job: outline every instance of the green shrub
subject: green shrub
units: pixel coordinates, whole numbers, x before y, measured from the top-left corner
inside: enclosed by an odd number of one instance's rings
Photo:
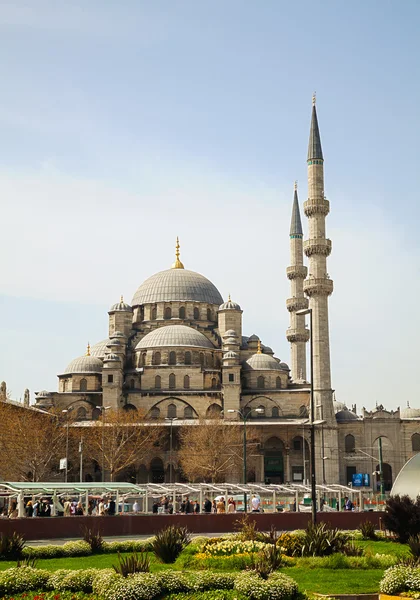
[[[150,559],[148,553],[137,553],[135,552],[126,557],[122,557],[120,553],[118,553],[118,565],[112,565],[116,573],[126,577],[130,574],[141,572],[146,573],[150,572]]]
[[[10,536],[2,533],[0,536],[0,558],[8,560],[16,560],[21,558],[25,544],[24,537],[14,531]]]
[[[187,528],[175,525],[171,525],[157,533],[152,544],[153,551],[158,559],[162,562],[167,564],[175,562],[175,561],[184,549],[190,543],[191,539]]]
[[[105,553],[118,553],[151,551],[152,549],[151,540],[154,540],[154,538],[150,538],[147,540],[130,540],[110,542],[104,542],[103,544],[102,551]]]
[[[395,534],[399,542],[404,543],[408,542],[410,535],[415,535],[420,534],[420,496],[418,496],[415,502],[408,495],[402,496],[397,495],[391,497],[387,500],[385,512],[382,518],[385,528]]]
[[[359,528],[363,540],[375,540],[377,539],[376,532],[374,524],[371,521],[367,520],[362,522]]]
[[[74,570],[62,569],[52,573],[49,578],[48,582],[48,586],[51,590],[76,592],[80,591],[88,593],[92,592],[93,581],[100,571],[96,569]]]
[[[327,556],[335,552],[343,551],[348,541],[347,535],[335,528],[334,529],[328,524],[323,522],[321,523],[308,525],[303,538],[302,551],[302,556]]]
[[[36,567],[38,560],[36,557],[27,556],[17,561],[17,567],[27,567],[36,568]]]
[[[249,514],[244,514],[234,523],[234,527],[237,532],[237,538],[243,541],[256,540],[259,533],[255,521],[251,518]]]
[[[47,588],[47,584],[50,574],[48,571],[38,569],[34,569],[30,567],[15,567],[6,570],[0,573],[0,597],[11,595],[28,591]]]
[[[281,549],[274,544],[267,544],[263,550],[256,555],[252,555],[250,569],[253,570],[264,579],[267,579],[270,574],[278,569],[283,563]]]
[[[213,590],[209,591],[195,592],[193,598],[190,593],[176,593],[168,595],[165,600],[247,600],[247,597],[239,593],[235,590]]]
[[[252,563],[252,554],[235,554],[227,556],[212,556],[200,555],[192,557],[189,557],[188,566],[197,569],[210,569],[218,571],[233,571],[244,570],[250,567]],[[182,561],[183,554],[180,559]]]
[[[255,572],[241,572],[235,579],[234,589],[243,594],[250,600],[291,600],[297,595],[298,587],[295,581],[291,578],[282,574],[273,574],[269,576],[267,580],[263,580]]]
[[[277,546],[281,548],[282,553],[288,556],[299,556],[302,554],[302,550],[304,538],[304,532],[295,532],[293,533],[284,533],[280,535],[277,541]]]
[[[103,551],[104,541],[102,535],[99,530],[100,529],[95,530],[94,528],[85,527],[83,531],[83,540],[88,543],[90,547],[93,554],[97,553],[101,553]]]
[[[67,542],[62,545],[63,556],[70,557],[83,556],[92,555],[92,550],[90,546],[87,542],[83,541],[77,541],[73,542]]]
[[[50,558],[59,558],[64,556],[64,551],[63,546],[49,545],[43,546],[35,546],[37,547],[30,546],[26,546],[23,550],[23,557],[30,557],[39,559]]]
[[[225,556],[235,554],[240,554],[258,552],[262,551],[267,545],[266,543],[254,540],[245,541],[237,540],[226,540],[218,543],[212,543],[209,545],[204,545],[203,549],[203,553],[209,556]]]

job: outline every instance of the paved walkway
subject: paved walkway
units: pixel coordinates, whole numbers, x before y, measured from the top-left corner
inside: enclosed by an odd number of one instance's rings
[[[57,545],[62,545],[67,542],[74,541],[80,541],[82,537],[76,537],[74,538],[62,538],[52,539],[32,540],[28,540],[27,545],[30,546]],[[130,535],[128,536],[121,536],[109,537],[107,536],[103,537],[104,541],[111,542],[133,540],[139,541],[149,539],[152,535]],[[221,537],[228,534],[226,533],[202,533],[198,534],[191,534],[192,538],[204,536],[213,537]]]

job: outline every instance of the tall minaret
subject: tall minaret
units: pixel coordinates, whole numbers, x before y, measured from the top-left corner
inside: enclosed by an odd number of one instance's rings
[[[287,269],[287,276],[291,283],[291,296],[286,302],[287,309],[290,313],[290,326],[286,333],[286,337],[291,344],[291,376],[293,381],[302,380],[306,380],[306,350],[305,345],[309,338],[309,331],[305,327],[305,316],[300,316],[296,315],[296,311],[302,310],[308,308],[308,301],[304,294],[303,287],[303,282],[307,274],[307,269],[303,262],[303,232],[300,214],[297,189],[297,182],[295,182],[290,232],[290,247],[291,265]]]
[[[325,219],[329,212],[329,203],[324,194],[324,186],[323,157],[314,94],[313,98],[312,117],[307,160],[308,168],[308,199],[304,204],[304,210],[309,222],[308,240],[304,242],[304,251],[309,260],[309,271],[308,278],[304,281],[303,288],[310,301],[309,305],[312,310],[313,330],[313,362],[314,372],[313,376],[314,394],[315,419],[325,419],[328,423],[335,424],[332,395],[331,382],[329,335],[328,296],[333,292],[333,282],[329,277],[327,270],[327,258],[331,252],[331,240],[326,238]]]

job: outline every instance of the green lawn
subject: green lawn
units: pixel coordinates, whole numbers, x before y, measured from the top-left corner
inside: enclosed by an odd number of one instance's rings
[[[401,544],[397,542],[393,541],[375,541],[355,540],[354,544],[361,547],[364,549],[369,549],[374,554],[378,553],[381,554],[391,554],[400,557],[407,557],[410,555],[409,546],[406,544]]]
[[[300,591],[305,591],[324,594],[341,594],[364,593],[377,593],[379,589],[379,583],[383,574],[383,570],[362,570],[340,569],[331,570],[323,569],[309,569],[295,567],[281,569],[282,572],[290,576],[298,583]]]

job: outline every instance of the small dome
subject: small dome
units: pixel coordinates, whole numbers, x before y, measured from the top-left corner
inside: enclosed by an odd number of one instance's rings
[[[420,418],[420,409],[412,408],[408,406],[405,408],[400,410],[400,418],[404,419],[407,418]]]
[[[260,338],[256,335],[255,334],[251,335],[248,339],[247,337],[247,343],[252,342],[256,342],[260,341]]]
[[[182,325],[171,325],[159,328],[149,333],[137,344],[136,349],[144,349],[157,347],[172,347],[177,346],[207,348],[214,349],[213,345],[207,337],[198,331],[190,327]]]
[[[236,310],[240,311],[241,309],[240,305],[237,303],[232,301],[229,294],[228,300],[219,306],[219,310]]]
[[[283,370],[278,361],[269,355],[264,354],[260,353],[256,353],[249,358],[244,364],[244,368],[248,369],[257,370]]]
[[[262,345],[262,349],[263,353],[268,354],[274,355],[274,352],[271,347],[266,346]]]
[[[235,330],[230,329],[225,332],[222,337],[224,338],[227,337],[237,337],[237,334]]]
[[[121,296],[120,301],[117,303],[111,306],[109,313],[116,312],[132,312],[132,307],[123,301],[123,296]]]
[[[345,409],[336,413],[336,419],[338,422],[342,422],[359,420],[359,418],[356,414],[351,411],[347,409]]]
[[[290,369],[288,365],[284,362],[280,362],[280,366],[282,370],[285,370],[290,371]]]
[[[36,392],[37,399],[43,398],[47,398],[51,397],[52,394],[46,390],[42,390],[38,392]]]
[[[229,351],[223,354],[223,360],[232,359],[236,359],[239,357],[238,353],[231,351]]]
[[[106,355],[104,359],[104,362],[119,362],[120,360],[119,356],[113,353],[110,353]]]
[[[99,373],[103,372],[102,371],[102,362],[99,358],[92,356],[81,356],[81,357],[74,359],[67,367],[64,373],[65,374]]]
[[[97,343],[91,347],[90,352],[91,356],[103,359],[105,355],[107,350],[107,346],[110,341],[108,338]]]
[[[173,268],[158,273],[147,279],[137,290],[132,301],[132,306],[162,302],[200,302],[219,306],[223,300],[219,292],[212,282],[199,273],[181,268]]]

